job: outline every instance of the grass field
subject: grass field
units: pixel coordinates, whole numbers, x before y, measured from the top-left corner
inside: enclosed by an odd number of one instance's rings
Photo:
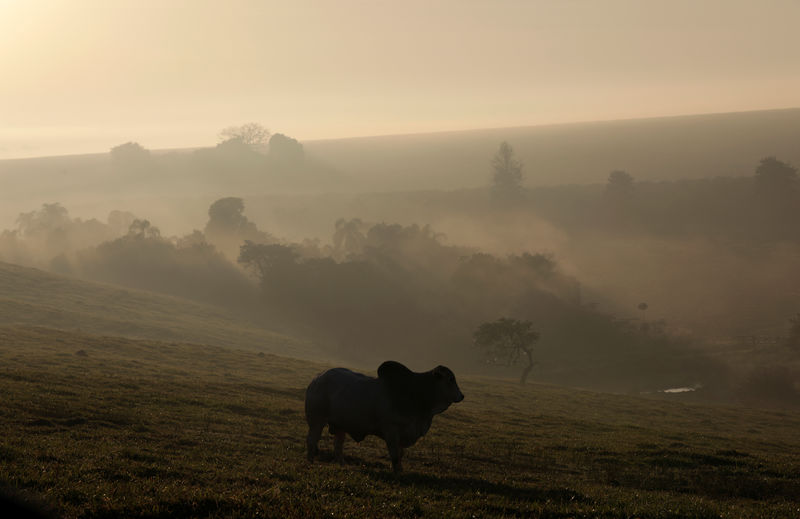
[[[183,299],[81,280],[7,263],[0,262],[0,325],[18,324],[37,325],[45,323],[50,327],[104,335],[209,344],[221,346],[250,348],[302,358],[318,357],[318,351],[308,343],[270,331],[253,320],[246,319],[224,309]]]
[[[586,392],[482,378],[459,377],[466,399],[435,419],[430,433],[407,452],[404,475],[392,475],[382,442],[374,438],[345,444],[346,464],[332,462],[332,440],[324,438],[322,460],[311,465],[305,460],[303,402],[305,385],[326,366],[242,349],[121,338],[19,325],[0,325],[0,482],[42,498],[65,517],[528,517],[690,518],[733,517],[786,518],[800,516],[800,414],[684,404],[660,400]]]

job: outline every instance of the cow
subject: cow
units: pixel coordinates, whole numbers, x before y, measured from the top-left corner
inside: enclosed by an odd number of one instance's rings
[[[354,372],[345,368],[335,368],[325,371],[312,380],[306,391],[305,412],[309,429],[307,439],[308,460],[312,462],[319,451],[317,445],[326,424],[334,438],[334,452],[337,459],[343,462],[343,445],[346,433],[358,443],[368,435],[376,435],[386,442],[394,473],[402,472],[401,462],[404,449],[411,446],[430,429],[433,416],[446,410],[452,403],[461,402],[464,398],[450,369],[441,365],[427,372],[416,373],[397,361],[385,361],[377,370],[377,378]]]

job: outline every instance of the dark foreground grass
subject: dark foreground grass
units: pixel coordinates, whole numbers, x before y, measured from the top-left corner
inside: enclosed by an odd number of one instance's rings
[[[466,400],[435,419],[430,433],[408,452],[403,476],[392,475],[382,442],[372,437],[358,445],[348,441],[344,467],[331,461],[331,439],[322,440],[323,459],[311,465],[304,458],[303,388],[324,366],[247,351],[102,337],[28,327],[1,327],[0,332],[0,482],[43,499],[65,517],[105,518],[120,517],[594,517],[625,518],[800,517],[800,414],[699,406],[481,379],[460,377]]]

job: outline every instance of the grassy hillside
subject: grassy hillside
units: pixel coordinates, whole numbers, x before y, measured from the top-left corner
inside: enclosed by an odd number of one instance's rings
[[[331,462],[331,439],[323,439],[324,459],[311,465],[304,458],[303,388],[323,366],[244,350],[105,337],[24,326],[0,326],[0,482],[42,497],[66,517],[513,517],[702,518],[735,517],[781,518],[797,516],[800,505],[800,418],[798,414],[700,406],[660,400],[605,395],[481,378],[458,377],[466,399],[435,419],[430,433],[407,453],[405,475],[392,476],[381,442],[372,437],[358,445],[347,441],[345,466]]]
[[[181,341],[239,348],[248,348],[300,357],[310,357],[316,353],[309,344],[270,331],[251,321],[226,312],[222,309],[181,299],[84,281],[0,262],[0,324],[22,324],[83,331],[89,333],[153,339],[164,341]]]

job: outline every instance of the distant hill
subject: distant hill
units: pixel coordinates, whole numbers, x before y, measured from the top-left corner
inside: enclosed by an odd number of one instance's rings
[[[70,330],[79,330],[86,333],[150,339],[159,341],[200,343],[233,348],[252,349],[303,358],[317,357],[316,353],[309,344],[270,331],[218,308],[204,305],[181,299],[107,285],[83,281],[38,270],[0,262],[0,325],[31,325]]]
[[[354,187],[363,191],[382,190],[452,189],[485,186],[490,180],[490,160],[501,141],[509,141],[524,164],[525,183],[530,187],[546,185],[581,184],[605,182],[611,170],[624,169],[638,180],[672,180],[686,178],[752,175],[761,157],[772,155],[796,165],[800,164],[800,108],[789,109],[524,127],[315,141],[303,143],[308,153],[349,175]]]
[[[449,132],[312,141],[304,142],[306,163],[284,168],[270,167],[266,157],[248,170],[225,156],[210,160],[206,149],[153,150],[153,168],[128,173],[114,168],[109,153],[0,160],[0,228],[11,228],[19,212],[35,210],[44,203],[61,202],[73,216],[104,219],[112,209],[122,209],[151,219],[167,234],[186,233],[206,222],[208,205],[222,196],[256,197],[295,194],[314,196],[324,193],[352,194],[397,191],[451,190],[485,187],[490,183],[490,160],[501,141],[509,141],[523,162],[525,183],[528,187],[605,183],[610,171],[623,168],[639,181],[751,176],[761,158],[771,155],[800,166],[800,108],[778,110]]]

